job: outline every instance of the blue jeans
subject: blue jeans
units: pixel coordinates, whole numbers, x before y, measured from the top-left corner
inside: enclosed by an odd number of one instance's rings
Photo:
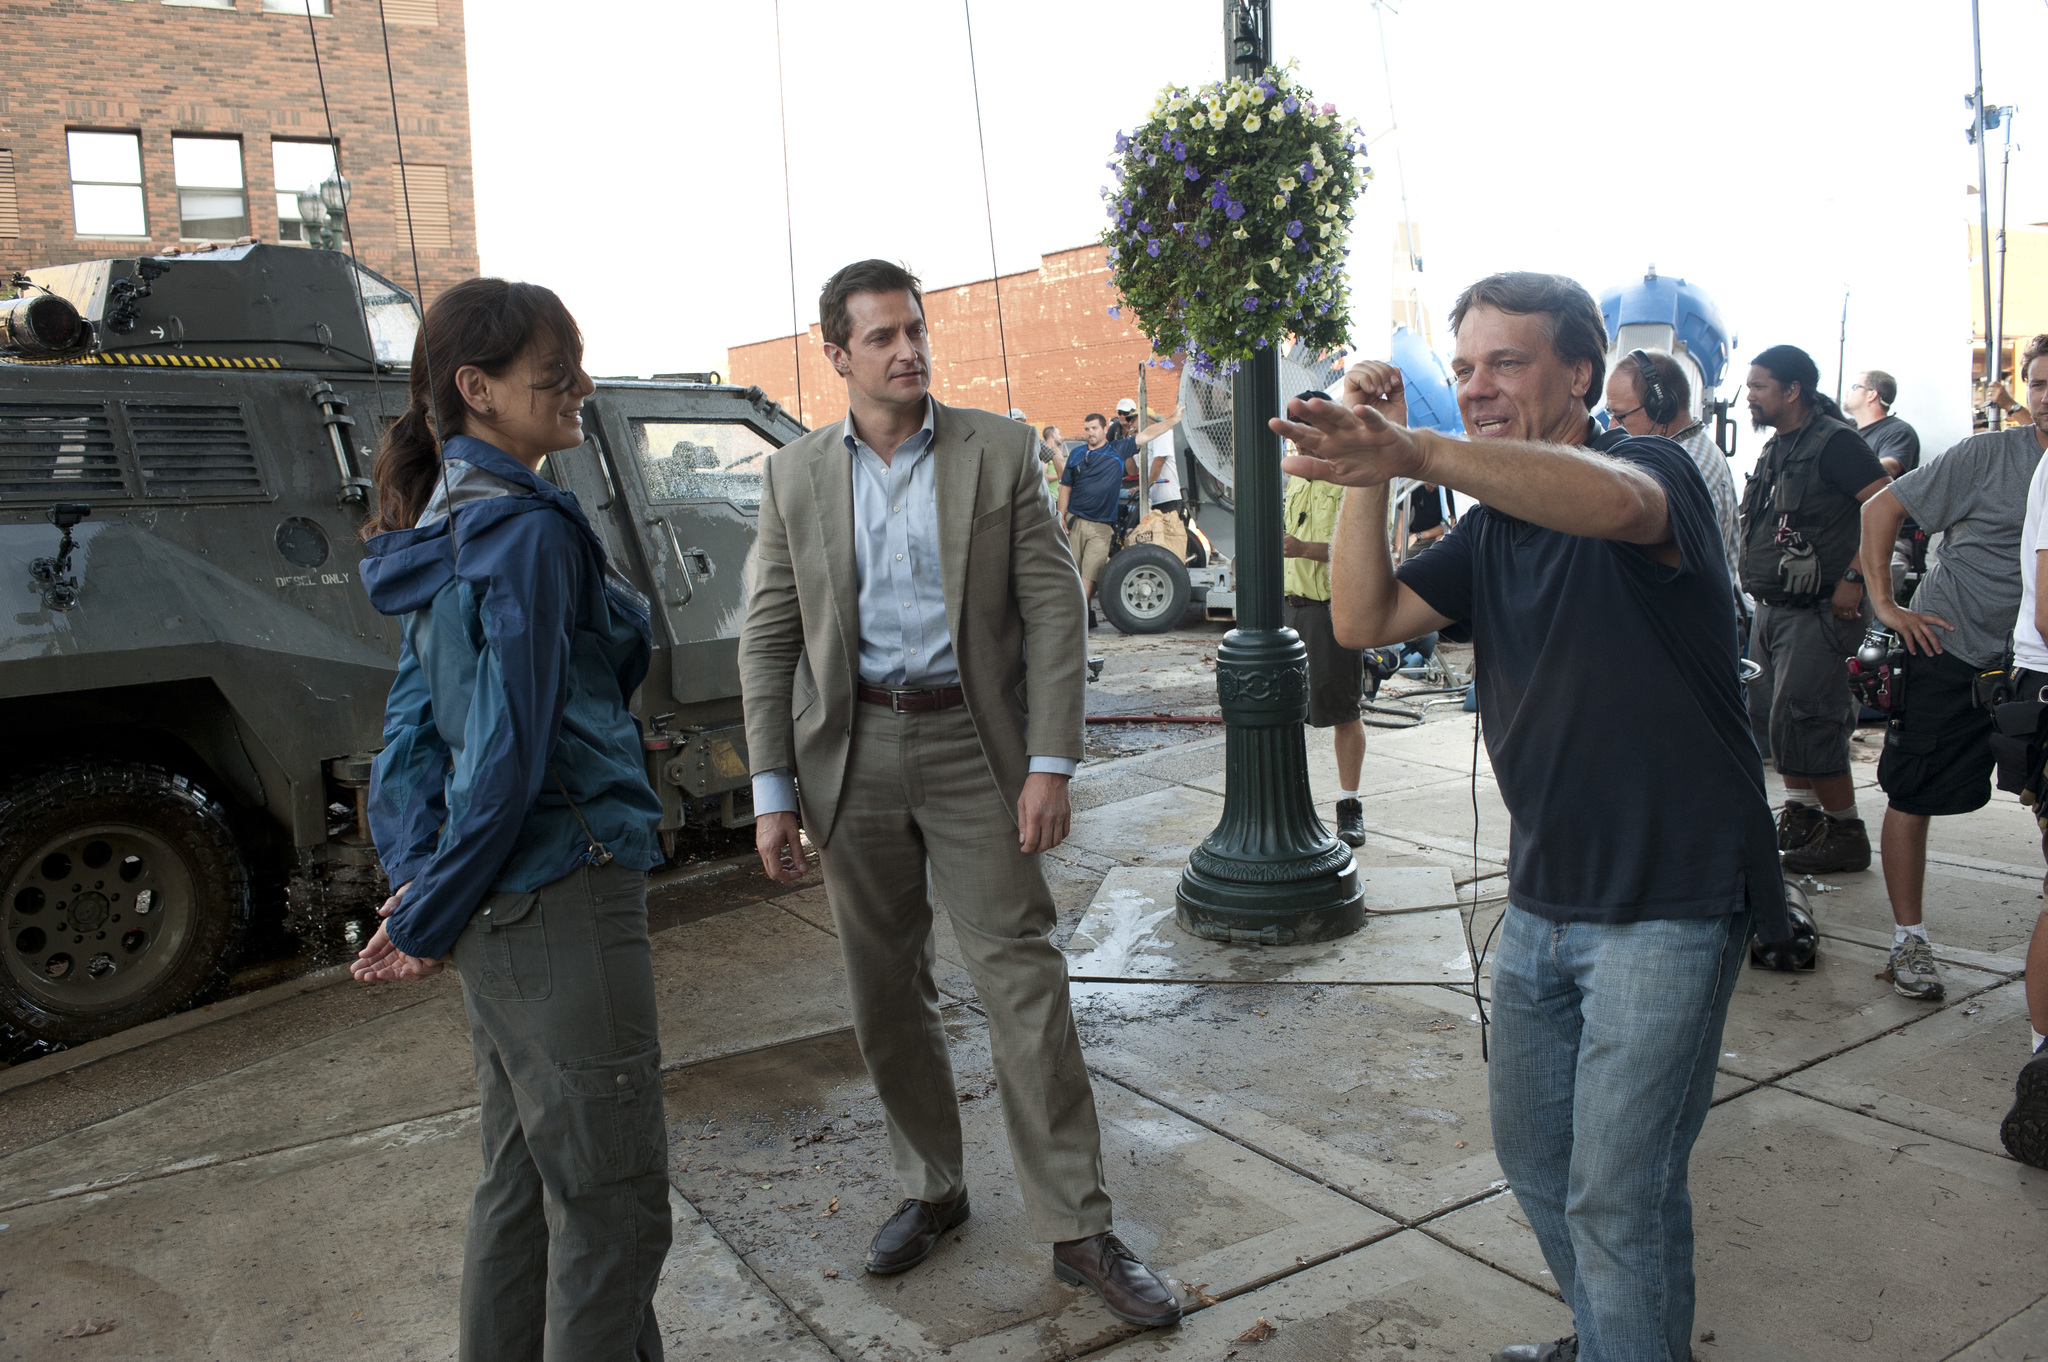
[[[1690,1153],[1707,1115],[1725,1018],[1747,944],[1749,913],[1615,925],[1552,922],[1509,906],[1492,968],[1491,1123],[1497,1158],[1541,1245],[1555,1282],[1573,1311],[1582,1362],[1688,1362],[1694,1307],[1692,1216],[1687,1177]]]

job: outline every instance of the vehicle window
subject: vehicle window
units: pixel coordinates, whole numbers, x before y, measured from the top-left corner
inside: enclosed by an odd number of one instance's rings
[[[658,500],[725,500],[750,511],[759,506],[765,457],[776,447],[764,436],[743,424],[728,422],[689,423],[634,421],[640,465],[649,497]]]

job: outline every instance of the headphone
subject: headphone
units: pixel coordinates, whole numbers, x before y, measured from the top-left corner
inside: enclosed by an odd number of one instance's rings
[[[1653,422],[1660,425],[1668,423],[1677,415],[1680,403],[1661,383],[1647,353],[1641,349],[1631,350],[1629,357],[1637,366],[1641,380],[1643,409]]]

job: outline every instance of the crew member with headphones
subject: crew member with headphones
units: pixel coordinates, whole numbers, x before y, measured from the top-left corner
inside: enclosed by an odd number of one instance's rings
[[[1683,366],[1668,352],[1634,349],[1623,363],[1615,365],[1605,388],[1610,430],[1618,426],[1632,435],[1661,435],[1672,439],[1684,447],[1705,480],[1727,558],[1730,581],[1740,606],[1740,591],[1735,572],[1739,556],[1739,503],[1728,461],[1703,422],[1691,415],[1691,386]]]

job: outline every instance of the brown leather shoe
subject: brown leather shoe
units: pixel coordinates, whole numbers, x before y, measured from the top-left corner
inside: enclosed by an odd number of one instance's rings
[[[1086,1239],[1057,1243],[1054,1247],[1054,1273],[1067,1284],[1091,1286],[1102,1298],[1109,1311],[1120,1320],[1146,1328],[1161,1327],[1179,1322],[1182,1308],[1163,1280],[1130,1252],[1115,1234],[1107,1232]]]
[[[869,1248],[865,1264],[867,1272],[874,1275],[888,1275],[904,1271],[924,1261],[937,1247],[945,1232],[965,1222],[970,1214],[968,1197],[964,1190],[956,1199],[938,1203],[906,1198],[876,1233]]]

